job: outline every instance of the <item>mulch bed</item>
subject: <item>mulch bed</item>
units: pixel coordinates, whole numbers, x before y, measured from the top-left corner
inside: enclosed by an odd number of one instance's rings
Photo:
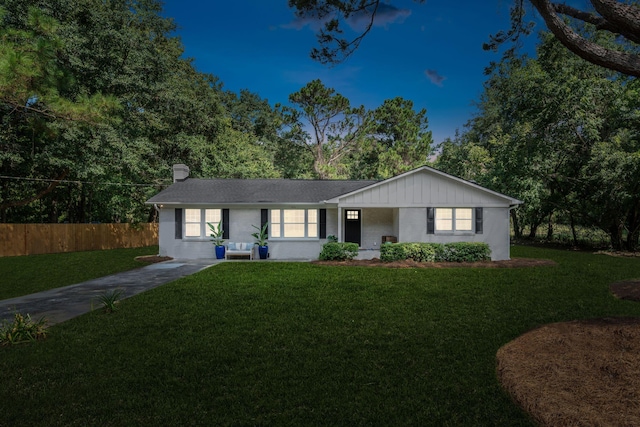
[[[496,261],[462,262],[458,263],[454,262],[418,262],[411,260],[407,260],[388,262],[384,262],[377,258],[369,260],[331,261],[312,261],[312,264],[338,266],[353,266],[376,267],[399,268],[518,268],[527,267],[550,266],[556,265],[555,261],[544,259],[522,258],[514,258],[510,260]]]
[[[145,256],[140,256],[133,258],[137,261],[147,263],[157,263],[171,260],[174,258],[166,256],[151,255],[147,255]]]
[[[601,319],[556,323],[540,327],[521,336],[499,349],[497,356],[497,375],[503,386],[518,404],[543,426],[640,426],[640,318],[605,318]]]

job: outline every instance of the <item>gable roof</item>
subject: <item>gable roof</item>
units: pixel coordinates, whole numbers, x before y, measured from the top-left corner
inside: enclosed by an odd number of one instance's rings
[[[332,199],[325,200],[330,203],[337,203],[342,199],[365,191],[373,188],[378,187],[403,178],[407,176],[422,172],[427,172],[464,185],[474,188],[480,191],[505,200],[512,206],[523,204],[523,202],[507,195],[491,190],[476,183],[446,173],[428,166],[423,166],[404,173],[381,181],[376,181],[364,187],[356,189],[348,193],[341,194]]]
[[[319,203],[336,197],[371,185],[377,182],[372,180],[301,180],[279,179],[195,179],[189,178],[183,181],[176,182],[150,199],[145,203],[152,204],[231,204],[241,203],[245,204],[260,203]]]

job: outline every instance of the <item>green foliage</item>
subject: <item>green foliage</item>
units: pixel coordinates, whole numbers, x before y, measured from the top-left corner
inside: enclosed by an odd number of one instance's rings
[[[420,262],[433,262],[436,260],[436,256],[438,244],[407,243],[403,245],[405,245],[405,250],[406,258],[414,260]]]
[[[267,221],[261,228],[255,225],[251,226],[257,230],[257,231],[251,234],[254,239],[256,239],[255,243],[259,246],[267,246],[268,244],[268,227],[269,223]]]
[[[208,222],[207,224],[210,230],[210,236],[212,239],[213,244],[216,246],[222,246],[224,243],[223,234],[224,236],[224,231],[222,228],[222,221],[221,221],[216,225],[218,226],[215,226],[211,223]]]
[[[489,247],[486,243],[478,242],[457,242],[453,243],[448,243],[443,245],[443,252],[441,256],[443,261],[452,262],[470,262],[490,260],[491,256],[491,252]]]
[[[559,218],[573,227],[598,227],[610,235],[611,244],[615,249],[637,249],[640,235],[640,196],[639,117],[638,82],[584,61],[569,52],[551,35],[542,33],[536,58],[510,56],[492,68],[484,91],[478,104],[479,114],[471,121],[467,132],[452,141],[445,141],[436,166],[444,170],[524,201],[523,205],[511,212],[515,236],[520,239],[525,228],[529,231],[529,238],[537,237],[538,228]],[[595,35],[599,44],[615,45],[615,39]]]
[[[431,133],[428,129],[427,113],[425,109],[416,112],[412,101],[397,97],[386,101],[370,113],[369,122],[365,125],[366,136],[359,145],[358,149],[349,154],[350,174],[350,179],[385,179],[408,171],[427,164],[429,156],[433,153]]]
[[[337,236],[333,235],[328,235],[327,238],[327,242],[336,242],[337,244],[338,240]]]
[[[118,310],[118,304],[123,295],[122,290],[118,289],[106,291],[98,297],[98,300],[102,306],[105,313],[113,313]]]
[[[392,243],[388,242],[380,246],[381,260],[385,262],[389,262],[407,259],[408,257],[406,252],[404,243]]]
[[[331,88],[326,87],[320,80],[316,79],[310,82],[298,91],[289,95],[289,101],[294,107],[278,106],[288,130],[288,134],[298,143],[307,148],[313,154],[313,166],[315,174],[321,179],[346,177],[346,172],[344,166],[341,162],[345,155],[356,148],[365,132],[368,121],[368,115],[363,106],[352,108],[348,99]],[[306,122],[311,125],[312,130],[311,134],[303,130]]]
[[[25,316],[19,313],[14,313],[14,320],[12,323],[6,322],[0,327],[0,345],[13,345],[30,342],[46,338],[46,319],[42,318],[36,321],[32,320],[29,314]]]
[[[381,246],[381,260],[387,262],[409,259],[419,262],[472,262],[477,261],[490,260],[491,251],[489,247],[486,243],[478,242],[457,242],[444,244],[434,243],[386,243]]]
[[[351,260],[357,256],[359,251],[358,245],[356,243],[342,242],[328,242],[323,245],[322,250],[319,256],[319,260],[338,260],[342,261],[347,260]]]

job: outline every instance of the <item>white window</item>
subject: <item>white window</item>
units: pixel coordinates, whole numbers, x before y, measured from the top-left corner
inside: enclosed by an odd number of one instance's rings
[[[315,209],[271,209],[270,233],[272,238],[318,238],[318,211]]]
[[[221,209],[185,209],[185,218],[184,237],[191,238],[206,238],[209,234],[209,228],[207,223],[211,223],[217,225],[222,219]]]
[[[473,214],[471,208],[456,208],[455,211],[455,231],[472,231],[472,224]]]
[[[435,231],[453,231],[453,209],[449,208],[437,208],[435,212]]]
[[[448,231],[452,232],[459,231],[466,231],[470,232],[473,231],[473,212],[472,208],[435,208],[435,232],[444,232]]]

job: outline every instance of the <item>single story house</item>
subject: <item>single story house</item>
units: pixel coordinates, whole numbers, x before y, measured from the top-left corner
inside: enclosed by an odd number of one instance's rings
[[[237,242],[251,242],[255,227],[268,223],[269,258],[274,259],[316,259],[329,235],[334,235],[342,242],[356,242],[362,250],[378,250],[383,241],[414,242],[485,242],[490,246],[493,260],[505,260],[510,258],[510,210],[523,202],[468,181],[425,166],[382,181],[352,180],[228,179],[189,179],[189,168],[184,165],[174,165],[174,183],[146,202],[159,210],[159,237],[160,255],[181,259],[206,258],[216,257],[206,222],[217,224],[222,221],[225,240]]]

